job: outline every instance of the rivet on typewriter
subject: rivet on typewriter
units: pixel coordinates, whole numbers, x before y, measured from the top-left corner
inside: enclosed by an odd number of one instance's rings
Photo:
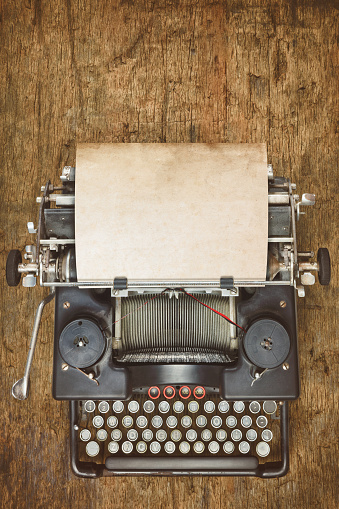
[[[286,361],[283,365],[283,368],[285,371],[289,370],[289,366],[290,367],[288,363]]]

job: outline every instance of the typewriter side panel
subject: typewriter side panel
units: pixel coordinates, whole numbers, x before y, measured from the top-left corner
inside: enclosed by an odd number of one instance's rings
[[[245,335],[240,336],[239,355],[237,363],[233,366],[224,370],[221,379],[221,394],[227,399],[274,399],[289,400],[298,399],[300,390],[299,377],[296,307],[296,292],[293,287],[281,286],[258,288],[254,295],[248,299],[241,301],[238,306],[238,321],[247,331],[253,322],[269,319],[273,322],[272,331],[275,324],[281,324],[288,333],[288,340],[282,337],[273,338],[270,346],[273,358],[277,358],[276,366],[268,369],[261,364],[260,350],[265,351],[266,345],[259,343],[256,353],[250,352],[251,360],[246,353]],[[288,341],[286,353],[282,353],[281,341]],[[254,362],[256,357],[258,360],[259,366]]]
[[[110,292],[106,291],[85,290],[76,288],[57,288],[55,300],[55,328],[53,382],[53,395],[55,399],[67,400],[89,398],[100,399],[126,399],[131,393],[130,376],[127,368],[112,365],[112,310]],[[79,335],[75,332],[72,336],[72,341],[63,352],[64,358],[60,352],[60,340],[63,330],[70,324],[88,319],[95,322],[102,332],[104,344],[103,352],[93,364],[89,370],[84,367],[80,367],[76,356],[79,349],[98,348],[90,342],[94,339],[89,337],[89,344],[84,346],[73,344]],[[71,358],[70,354],[72,350],[76,352]],[[68,359],[72,362],[64,362]]]

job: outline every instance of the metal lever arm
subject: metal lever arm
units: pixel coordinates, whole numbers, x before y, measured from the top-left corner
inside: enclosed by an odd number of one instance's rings
[[[19,400],[24,400],[28,397],[29,387],[29,381],[30,371],[34,354],[38,333],[42,315],[45,305],[49,303],[54,297],[55,293],[53,290],[47,297],[42,300],[38,306],[34,322],[30,345],[28,353],[24,376],[23,378],[19,380],[13,385],[12,389],[12,393],[13,397]]]

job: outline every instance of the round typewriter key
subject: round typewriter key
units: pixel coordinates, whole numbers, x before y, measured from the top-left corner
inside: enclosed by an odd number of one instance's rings
[[[192,425],[192,421],[191,417],[186,415],[187,416],[183,416],[181,420],[181,424],[184,428],[188,428]]]
[[[210,441],[212,438],[212,432],[208,429],[204,429],[201,434],[201,439],[204,441]]]
[[[162,420],[161,416],[156,415],[152,417],[151,425],[155,428],[159,428],[161,427],[163,423],[163,418]]]
[[[122,445],[122,451],[126,454],[130,454],[133,450],[133,444],[129,441],[124,441]]]
[[[258,416],[256,420],[257,426],[261,428],[265,428],[267,426],[268,422],[267,418],[264,416]]]
[[[250,416],[249,416],[246,415],[241,418],[241,425],[245,428],[249,428],[252,424],[252,420]]]
[[[139,403],[137,401],[133,400],[131,400],[128,405],[128,410],[130,413],[134,413],[138,412],[139,408]]]
[[[197,401],[193,400],[189,402],[188,407],[189,412],[194,413],[198,412],[199,408],[199,403]]]
[[[179,444],[179,449],[182,454],[187,454],[190,450],[190,444],[188,442],[184,441]]]
[[[195,442],[193,446],[194,452],[198,453],[199,454],[203,452],[205,448],[205,445],[200,441],[196,442]]]
[[[166,442],[164,446],[164,449],[166,453],[171,454],[175,451],[176,446],[175,445],[172,441],[168,441],[170,442]]]
[[[261,408],[260,403],[256,401],[252,401],[249,406],[249,409],[251,413],[255,414],[259,413]]]
[[[156,440],[159,442],[164,442],[167,438],[167,432],[165,430],[159,429],[161,430],[157,430],[156,435]]]
[[[97,440],[101,441],[105,441],[107,439],[108,435],[106,430],[104,429],[99,429],[96,434]]]
[[[211,422],[212,427],[216,428],[220,428],[222,424],[222,420],[221,417],[216,415],[217,416],[212,417]]]
[[[154,454],[156,454],[160,452],[161,448],[161,446],[159,442],[158,442],[155,441],[150,444],[150,451]]]
[[[233,443],[229,441],[228,441],[224,443],[223,448],[224,452],[228,454],[230,454],[234,451],[235,447]]]
[[[215,441],[211,441],[208,445],[208,449],[210,453],[215,454],[219,452],[220,447],[219,443]]]
[[[144,441],[149,442],[153,439],[153,432],[151,430],[147,429],[142,432],[142,437]]]
[[[140,428],[145,428],[147,425],[148,421],[146,417],[142,415],[141,415],[137,417],[136,421],[136,425]]]
[[[237,413],[242,413],[245,409],[245,405],[243,401],[235,401],[233,405],[233,410]]]
[[[256,440],[257,438],[257,434],[256,430],[252,429],[248,429],[246,433],[246,437],[248,441],[252,441],[252,442]]]
[[[166,423],[169,428],[175,428],[177,425],[178,421],[176,417],[171,415],[167,417],[166,422]]]
[[[262,431],[261,436],[262,440],[265,440],[263,441],[268,442],[272,440],[273,436],[272,430],[266,429]]]
[[[263,404],[263,409],[266,414],[273,414],[275,413],[277,409],[277,405],[275,401],[264,401]]]
[[[250,450],[250,444],[248,442],[244,441],[241,441],[239,445],[239,451],[243,454],[247,454]]]
[[[266,442],[259,442],[256,447],[256,451],[259,457],[267,457],[270,452],[270,447],[268,443]]]
[[[233,431],[232,429],[231,436],[232,440],[236,441],[240,441],[242,437],[242,432],[238,429],[234,429]]]
[[[89,441],[91,437],[91,432],[87,429],[83,429],[80,433],[80,439],[85,442]]]
[[[151,399],[157,399],[160,395],[161,391],[160,391],[159,387],[155,386],[151,387],[150,387],[148,391],[148,394]]]
[[[219,412],[223,413],[227,413],[228,412],[230,407],[228,402],[225,400],[221,400],[218,405],[218,408]]]
[[[170,403],[169,405],[168,401],[161,401],[158,406],[159,411],[162,413],[168,413],[170,409]]]
[[[228,416],[226,419],[226,425],[231,428],[234,428],[235,427],[237,423],[237,419],[233,416]]]
[[[189,429],[186,433],[186,439],[190,442],[194,442],[197,438],[197,432],[193,429]]]
[[[107,425],[111,428],[115,428],[118,424],[118,420],[116,416],[111,416],[109,417],[108,417],[107,421]]]
[[[215,408],[215,405],[213,401],[209,400],[207,401],[206,401],[204,405],[204,409],[206,413],[210,413],[214,412]]]
[[[191,389],[187,386],[182,386],[179,390],[179,394],[182,399],[186,399],[190,397],[191,395]]]
[[[205,390],[202,386],[198,386],[194,388],[193,393],[194,397],[197,399],[202,399],[205,395]]]
[[[171,440],[174,440],[172,441],[177,442],[181,440],[182,434],[180,430],[176,429],[171,432]]]
[[[177,401],[173,404],[173,408],[174,412],[178,413],[182,413],[184,409],[184,405],[182,401]]]
[[[112,454],[114,454],[118,452],[119,450],[119,444],[117,442],[113,441],[111,441],[108,445],[108,451]]]
[[[91,441],[86,444],[86,451],[87,455],[91,457],[95,457],[99,452],[100,451],[100,447],[98,443],[93,441]]]
[[[165,387],[163,393],[166,399],[172,399],[175,395],[175,391],[174,387],[170,386],[166,386],[168,387]]]
[[[141,441],[137,443],[136,448],[137,452],[142,454],[146,452],[147,448],[147,444],[145,442]]]
[[[127,433],[127,439],[132,442],[136,441],[138,438],[138,432],[134,429],[130,429]]]
[[[120,441],[122,437],[122,433],[120,429],[114,429],[111,433],[111,437],[113,441]]]
[[[85,411],[89,413],[90,413],[94,411],[96,406],[95,405],[94,401],[90,400],[89,400],[85,402],[84,407]]]
[[[108,412],[110,407],[108,402],[106,401],[101,401],[98,405],[98,411],[101,413],[106,413]]]
[[[222,441],[222,442],[226,440],[227,436],[227,432],[225,430],[221,429],[219,429],[216,433],[216,437],[218,441]]]
[[[93,418],[93,426],[97,428],[101,428],[104,424],[104,420],[103,417],[98,415]]]
[[[124,409],[124,405],[122,401],[115,401],[113,404],[113,411],[116,413],[122,413]]]
[[[127,415],[123,417],[122,421],[122,425],[126,428],[130,428],[133,424],[133,418],[131,416]]]
[[[207,420],[206,416],[202,415],[199,415],[196,419],[196,424],[197,426],[202,428],[206,426],[207,424]]]
[[[149,400],[148,400],[144,402],[143,408],[146,413],[152,413],[154,411],[155,405],[153,401]]]

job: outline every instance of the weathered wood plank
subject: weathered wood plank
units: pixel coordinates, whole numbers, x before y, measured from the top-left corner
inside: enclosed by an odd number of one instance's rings
[[[34,199],[43,183],[49,178],[56,182],[63,165],[75,163],[75,142],[267,142],[269,158],[278,174],[290,175],[300,191],[317,193],[317,204],[299,224],[299,246],[304,250],[327,245],[334,256],[337,245],[335,230],[338,214],[336,191],[337,156],[335,152],[338,50],[336,44],[338,17],[334,2],[311,1],[305,4],[280,0],[273,3],[256,1],[205,2],[197,0],[147,2],[41,1],[16,2],[9,0],[1,4],[1,121],[2,125],[0,238],[1,242],[1,272],[4,277],[6,255],[11,248],[24,248],[31,238],[25,231],[26,221],[36,219],[37,210]],[[9,289],[1,278],[1,359],[2,379],[0,394],[2,422],[0,466],[3,507],[161,507],[176,508],[263,507],[337,507],[337,459],[336,428],[338,420],[338,357],[336,299],[337,268],[334,264],[332,287],[310,287],[304,300],[298,302],[301,380],[301,398],[291,406],[291,472],[281,480],[214,478],[128,478],[87,481],[73,478],[68,465],[68,405],[51,399],[53,308],[47,310],[41,330],[32,374],[30,400],[18,403],[9,396],[12,383],[22,375],[35,309],[43,294],[42,290]]]

